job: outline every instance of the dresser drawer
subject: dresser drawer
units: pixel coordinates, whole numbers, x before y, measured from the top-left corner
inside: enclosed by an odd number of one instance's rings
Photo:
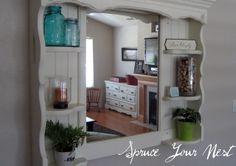
[[[127,101],[129,102],[136,103],[136,97],[131,95],[127,95]]]
[[[120,92],[123,93],[125,93],[131,95],[136,95],[136,89],[123,86],[120,87]]]
[[[112,97],[112,92],[107,90],[106,93],[106,98],[108,98]]]
[[[112,96],[110,97],[117,98],[118,99],[120,95],[118,92],[112,92]]]
[[[111,88],[111,90],[118,92],[120,91],[120,87],[117,85],[112,85]]]
[[[121,100],[126,101],[127,99],[127,95],[123,93],[120,93],[118,98]]]
[[[115,100],[110,100],[110,105],[118,107],[120,106],[120,102]]]
[[[135,106],[133,105],[122,102],[120,102],[120,107],[130,111],[135,112]]]
[[[119,92],[120,90],[120,89],[119,85],[116,85],[107,83],[106,86],[106,90],[111,90],[112,91]]]

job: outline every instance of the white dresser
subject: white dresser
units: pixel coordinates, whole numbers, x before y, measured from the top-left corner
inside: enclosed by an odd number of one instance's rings
[[[129,85],[125,83],[120,83],[109,81],[105,81],[106,93],[106,101],[105,108],[108,109],[115,110],[115,111],[124,113],[132,116],[133,117],[137,117],[137,86]]]

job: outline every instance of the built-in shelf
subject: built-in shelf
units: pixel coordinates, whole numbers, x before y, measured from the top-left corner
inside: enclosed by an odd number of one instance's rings
[[[85,110],[85,105],[83,104],[70,104],[67,109],[56,109],[48,107],[46,113],[48,115],[64,115],[69,114],[73,112],[76,112]]]
[[[184,50],[178,49],[180,50],[176,49],[172,49],[174,50],[164,50],[163,53],[165,54],[180,55],[202,55],[202,51],[200,50]]]
[[[77,53],[81,51],[83,49],[80,47],[66,47],[60,46],[62,47],[56,47],[46,46],[45,48],[46,52],[50,52],[48,53],[53,52],[68,52]]]
[[[79,158],[75,159],[71,166],[87,166],[87,160],[84,158]],[[56,166],[56,163],[52,163],[50,164],[48,165],[50,166]]]
[[[185,145],[189,145],[198,143],[202,140],[200,139],[195,139],[191,141],[182,141],[176,138],[171,139],[162,141],[163,144],[172,145],[174,143]]]
[[[185,96],[171,97],[166,96],[162,99],[172,101],[177,101],[181,100],[186,101],[196,101],[201,99],[201,96]]]

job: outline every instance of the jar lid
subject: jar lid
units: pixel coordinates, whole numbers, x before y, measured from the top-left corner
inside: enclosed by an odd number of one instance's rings
[[[57,5],[53,5],[55,6],[48,6],[46,9],[46,13],[54,12],[58,12],[61,11],[61,6]]]
[[[66,18],[65,21],[69,23],[78,23],[78,20],[74,18]]]

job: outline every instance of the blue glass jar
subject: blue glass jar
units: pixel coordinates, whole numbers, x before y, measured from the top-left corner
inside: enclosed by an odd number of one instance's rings
[[[71,46],[75,47],[79,46],[79,34],[78,21],[77,19],[73,19],[69,18],[65,20],[65,46]]]
[[[48,6],[45,11],[44,24],[44,34],[46,46],[61,46],[64,44],[65,32],[65,28],[64,17],[61,13],[61,7],[59,6]]]

